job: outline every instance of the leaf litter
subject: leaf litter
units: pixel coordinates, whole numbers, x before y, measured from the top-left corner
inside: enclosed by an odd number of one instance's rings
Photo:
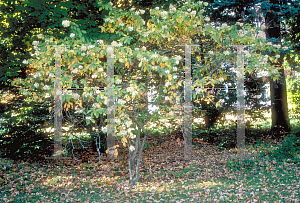
[[[281,166],[275,160],[262,159],[249,171],[233,171],[226,164],[228,160],[234,160],[236,156],[235,150],[219,150],[214,146],[197,139],[193,139],[193,158],[187,162],[183,157],[184,145],[182,138],[171,138],[155,146],[150,139],[150,147],[143,152],[140,177],[140,183],[133,187],[129,187],[128,159],[125,147],[120,147],[118,159],[102,160],[103,164],[99,164],[97,154],[91,151],[84,152],[78,162],[73,159],[57,160],[46,160],[41,163],[30,163],[31,160],[15,162],[5,159],[0,159],[0,201],[5,202],[52,202],[56,201],[63,202],[177,202],[267,202],[271,201],[286,202],[299,202],[300,191],[299,167],[292,163],[284,162]],[[245,151],[249,156],[254,154],[249,150]]]

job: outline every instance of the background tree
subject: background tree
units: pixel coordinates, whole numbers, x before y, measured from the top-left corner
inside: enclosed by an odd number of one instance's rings
[[[211,9],[208,11],[214,21],[233,23],[238,22],[248,22],[253,24],[253,26],[259,26],[263,24],[264,19],[266,19],[266,23],[270,24],[271,20],[277,26],[272,28],[267,26],[266,33],[269,37],[275,36],[276,37],[280,37],[283,41],[282,46],[288,47],[288,49],[282,51],[281,61],[286,56],[289,58],[293,51],[297,51],[299,44],[296,40],[299,34],[297,27],[297,21],[299,14],[299,1],[265,1],[261,0],[247,1],[226,1],[210,1],[211,5]],[[282,129],[288,131],[289,125],[287,106],[285,78],[283,73],[285,69],[279,69],[282,77],[279,81],[270,81],[270,88],[272,96],[273,105],[272,110],[272,124],[271,128],[275,130],[278,129]],[[279,113],[282,117],[278,117]],[[294,42],[292,44],[288,42]]]

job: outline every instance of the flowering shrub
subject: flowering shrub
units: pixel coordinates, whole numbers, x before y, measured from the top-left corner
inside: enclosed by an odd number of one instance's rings
[[[64,103],[71,103],[80,108],[80,100],[94,101],[95,105],[88,109],[81,107],[81,111],[86,115],[86,123],[95,123],[99,115],[105,115],[107,111],[107,90],[103,91],[86,87],[107,86],[106,75],[107,66],[105,58],[107,52],[113,52],[112,48],[106,47],[107,43],[114,46],[114,52],[111,56],[114,60],[115,82],[116,135],[121,137],[124,145],[128,145],[130,160],[130,177],[133,184],[139,180],[139,166],[143,149],[148,132],[147,126],[160,118],[174,121],[179,105],[175,102],[178,95],[176,91],[184,81],[178,77],[177,70],[184,70],[181,64],[183,58],[177,50],[174,45],[184,42],[188,44],[194,44],[194,39],[208,39],[214,46],[210,50],[206,50],[205,63],[212,68],[215,60],[235,59],[236,55],[228,45],[248,45],[252,44],[251,49],[252,53],[245,53],[248,60],[246,71],[263,70],[269,71],[274,78],[278,77],[278,73],[272,72],[271,68],[261,55],[261,51],[266,49],[278,54],[277,48],[267,44],[261,39],[255,37],[256,30],[247,25],[230,26],[223,24],[219,27],[214,27],[207,16],[203,16],[203,10],[208,3],[198,4],[190,3],[177,10],[172,4],[168,10],[163,10],[158,7],[150,9],[151,17],[147,22],[141,15],[146,11],[133,8],[129,11],[123,11],[115,8],[115,12],[109,14],[101,28],[102,32],[111,33],[118,33],[120,37],[117,41],[106,42],[100,39],[96,41],[89,41],[82,36],[83,31],[79,30],[77,25],[71,21],[67,20],[62,21],[62,26],[69,29],[70,36],[58,41],[54,36],[44,36],[45,40],[33,41],[34,52],[31,59],[25,61],[35,71],[25,80],[18,79],[13,82],[28,87],[30,91],[21,90],[21,93],[34,100],[42,102],[44,98],[39,95],[54,95],[53,87],[54,77],[53,57],[55,44],[62,45],[62,82],[64,87],[85,87],[82,97],[76,93],[62,91]],[[226,80],[227,76],[221,71],[217,74],[213,74],[200,79],[200,76],[195,76],[192,87],[211,84],[217,84]],[[154,100],[156,105],[162,107],[151,115],[146,107],[147,101],[146,93],[151,86],[155,86]],[[136,170],[134,167],[136,157],[137,161]],[[144,138],[141,143],[141,134]],[[134,177],[132,171],[136,171]],[[79,80],[81,85],[77,85]]]

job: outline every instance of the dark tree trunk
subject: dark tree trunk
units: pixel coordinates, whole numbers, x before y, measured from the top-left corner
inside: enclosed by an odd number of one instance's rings
[[[272,111],[272,124],[271,131],[275,132],[280,131],[289,131],[290,123],[289,124],[288,112],[287,97],[286,84],[283,65],[283,55],[281,54],[279,62],[272,64],[277,67],[281,75],[280,80],[273,81],[271,78],[270,84],[271,100],[272,108],[271,113]],[[280,24],[278,18],[278,13],[280,10],[277,5],[275,8],[275,4],[283,4],[283,2],[279,0],[270,0],[269,3],[273,3],[271,10],[267,13],[265,18],[266,24],[266,38],[271,41],[275,44],[280,44],[281,42]]]

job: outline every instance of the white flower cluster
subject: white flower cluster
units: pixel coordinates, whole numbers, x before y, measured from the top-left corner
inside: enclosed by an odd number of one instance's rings
[[[74,35],[76,34],[72,33],[70,34],[70,38],[72,38],[76,36]]]
[[[98,89],[96,89],[95,92],[95,94],[100,94],[102,92]]]
[[[77,74],[78,73],[78,69],[76,67],[72,72],[73,74]]]
[[[237,22],[236,25],[239,26],[243,26],[243,23]]]
[[[274,44],[273,46],[278,49],[282,46],[278,44]]]
[[[93,45],[90,45],[89,44],[88,49],[92,49],[96,46]]]
[[[281,48],[284,50],[285,51],[289,48],[285,46]]]
[[[223,52],[224,55],[230,55],[230,52],[226,50],[226,51]]]
[[[170,13],[175,13],[176,12],[176,8],[171,4],[169,8]]]
[[[128,128],[131,126],[132,122],[130,121],[126,121],[125,124]]]
[[[145,57],[143,57],[142,59],[141,57],[141,62],[146,62],[146,64],[149,60]]]
[[[145,33],[144,32],[143,37],[148,37],[151,32],[152,31],[149,31]]]
[[[38,46],[39,45],[39,41],[33,41],[32,44],[34,46]]]
[[[107,18],[106,17],[105,22],[113,23],[115,21],[113,19]]]
[[[33,77],[35,78],[40,77],[41,77],[41,75],[38,71]]]
[[[166,56],[165,55],[162,59],[163,63],[164,62],[168,61],[169,58]]]
[[[130,31],[133,31],[133,27],[128,27],[129,32]]]
[[[127,92],[133,92],[134,90],[135,89],[131,86],[126,88]]]
[[[87,98],[92,96],[92,94],[90,93],[86,93],[85,96]]]
[[[177,61],[179,61],[183,58],[182,57],[178,55],[173,58]]]
[[[119,124],[120,123],[120,119],[118,118],[114,118],[115,123]]]
[[[178,64],[179,64],[179,62],[182,58],[182,57],[177,55],[177,56],[174,57],[175,61],[176,59],[175,63]]]
[[[64,20],[63,19],[62,24],[64,27],[69,27],[70,25],[70,21],[68,20]]]
[[[120,99],[118,100],[121,105],[123,105],[127,102],[124,100]]]
[[[99,103],[95,103],[94,102],[93,107],[98,109],[101,108],[100,104]]]
[[[29,63],[28,60],[25,59],[25,61],[24,59],[22,63],[24,64],[28,64]]]
[[[75,100],[78,100],[80,97],[81,96],[77,93],[73,93],[72,96]]]
[[[120,78],[116,79],[115,83],[117,84],[121,84],[122,80],[123,79],[118,79]]]
[[[47,85],[46,85],[42,88],[45,90],[49,90],[51,88]]]
[[[135,149],[135,148],[132,144],[129,148],[129,149],[132,153]]]
[[[168,28],[167,25],[165,25],[161,27],[163,28],[161,29],[167,29]]]
[[[250,51],[245,50],[244,53],[246,58],[250,58],[251,56],[252,55],[248,52]]]
[[[103,40],[97,40],[97,43],[101,45],[103,45],[104,41],[103,43]]]
[[[114,41],[110,44],[113,46],[117,46],[118,47],[122,46],[122,43],[118,43],[115,41]]]
[[[201,92],[201,88],[197,87],[195,90],[197,95],[198,94]]]
[[[102,132],[106,133],[107,131],[107,127],[101,127]]]
[[[22,94],[26,96],[27,94],[28,96],[28,92],[26,91],[25,90]]]
[[[155,53],[151,55],[151,58],[158,58],[158,54],[156,53]]]
[[[165,11],[164,11],[160,12],[160,13],[162,17],[162,19],[167,19],[167,14],[169,14]]]
[[[42,38],[44,35],[40,33],[40,34],[37,35],[38,38]]]
[[[224,22],[221,26],[221,28],[225,29],[230,27],[225,23]]]
[[[204,21],[205,20],[206,21],[210,21],[210,18],[209,17],[205,17]]]
[[[86,51],[87,49],[87,47],[83,45],[81,48],[81,51]]]

